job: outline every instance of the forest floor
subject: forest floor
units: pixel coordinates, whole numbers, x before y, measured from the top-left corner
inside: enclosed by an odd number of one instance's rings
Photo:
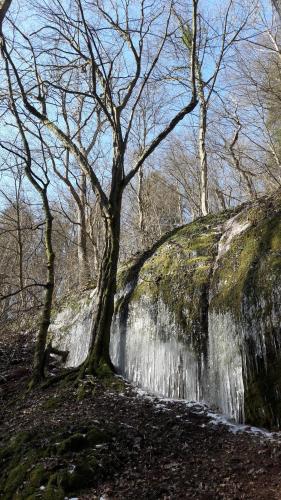
[[[1,442],[0,465],[2,472],[0,480],[0,499],[39,499],[60,500],[65,498],[106,500],[111,499],[209,499],[281,499],[281,435],[256,434],[225,425],[211,418],[206,409],[199,405],[190,406],[183,402],[165,401],[143,395],[118,378],[99,380],[90,377],[78,383],[63,382],[32,392],[26,393],[32,347],[25,336],[13,341],[0,340],[0,436]]]

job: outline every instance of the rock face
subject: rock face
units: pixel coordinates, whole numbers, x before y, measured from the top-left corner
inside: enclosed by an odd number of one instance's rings
[[[115,315],[112,328],[111,355],[117,370],[132,382],[149,391],[167,397],[204,401],[235,420],[268,427],[281,427],[281,193],[270,198],[264,198],[253,204],[220,214],[207,216],[170,233],[143,255],[122,266],[119,272],[119,281]],[[59,314],[52,328],[54,342],[58,347],[70,350],[68,366],[77,366],[86,358],[90,339],[91,313],[94,301],[94,296],[86,301],[83,297],[75,307]]]
[[[76,367],[83,363],[87,356],[90,344],[90,335],[92,322],[93,310],[95,303],[95,290],[89,293],[85,293],[74,299],[73,297],[64,303],[64,307],[56,313],[49,330],[49,339],[54,347],[58,348],[63,351],[70,351],[64,366],[69,367]]]
[[[112,332],[111,353],[114,364],[128,379],[147,390],[164,396],[192,400],[203,400],[237,421],[270,427],[279,427],[281,419],[281,194],[272,198],[265,198],[252,205],[245,206],[235,211],[204,217],[167,235],[147,253],[122,267],[119,273],[119,291],[116,303],[116,311]]]

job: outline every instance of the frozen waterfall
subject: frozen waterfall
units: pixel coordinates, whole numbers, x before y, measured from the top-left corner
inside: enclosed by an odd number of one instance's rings
[[[238,338],[231,316],[211,314],[209,318],[209,331],[207,356],[197,352],[192,344],[181,341],[182,336],[171,313],[160,299],[153,305],[148,299],[142,298],[139,302],[130,304],[125,324],[120,314],[116,315],[112,330],[111,355],[113,363],[124,376],[138,386],[156,395],[173,398],[182,398],[191,401],[203,401],[214,407],[231,418],[240,422],[244,421],[244,389],[242,373],[242,360]]]
[[[126,378],[144,389],[158,395],[174,398],[182,398],[192,400],[201,400],[202,385],[200,381],[200,374],[204,369],[193,350],[179,340],[177,328],[169,312],[162,301],[158,300],[155,307],[144,299],[134,305],[130,305],[129,314],[126,327],[120,323],[120,316],[116,315],[112,330],[111,355],[113,363]]]

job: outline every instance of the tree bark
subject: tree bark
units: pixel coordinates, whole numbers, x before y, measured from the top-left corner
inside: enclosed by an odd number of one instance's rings
[[[35,348],[33,368],[33,374],[31,383],[31,387],[41,382],[45,376],[44,370],[47,338],[48,330],[50,324],[54,287],[54,268],[55,256],[52,244],[52,231],[53,217],[51,213],[49,204],[46,192],[41,193],[46,218],[45,227],[45,248],[47,260],[47,278],[44,305],[39,331]]]
[[[108,205],[102,213],[105,225],[105,245],[100,270],[97,288],[97,305],[95,318],[91,334],[91,344],[88,358],[86,361],[86,369],[88,373],[102,376],[110,374],[114,369],[110,357],[110,337],[112,320],[114,312],[114,299],[116,291],[118,259],[119,261],[121,211],[123,190],[121,181],[124,173],[124,151],[121,138],[117,147],[118,137],[115,142],[115,152],[112,171],[113,173],[113,180]]]
[[[199,92],[200,108],[200,114],[199,137],[199,148],[200,170],[200,200],[201,214],[204,216],[209,213],[208,196],[208,167],[206,145],[207,116],[207,108],[202,95],[201,97],[201,92]]]
[[[0,0],[0,38],[2,34],[2,28],[3,22],[4,20],[8,10],[12,2],[12,0]]]
[[[114,311],[114,297],[116,292],[117,270],[119,256],[120,238],[120,223],[121,195],[114,210],[114,213],[110,219],[105,221],[106,226],[105,247],[101,267],[98,285],[97,304],[97,311],[96,318],[94,322],[91,336],[92,342],[88,359],[88,372],[91,373],[101,375],[108,373],[109,368],[112,372],[113,367],[111,362],[109,353],[110,341],[110,334],[112,319]]]
[[[144,217],[143,196],[143,170],[142,166],[141,166],[138,173],[138,188],[137,195],[138,201],[138,205],[139,225],[138,223],[140,234],[142,247],[144,248],[146,243],[145,240],[145,226]]]
[[[257,198],[257,194],[254,185],[251,178],[251,174],[244,169],[240,162],[240,158],[237,155],[235,150],[235,146],[238,140],[241,127],[240,123],[238,121],[238,127],[234,134],[234,136],[229,146],[229,150],[231,155],[233,165],[235,169],[239,172],[241,177],[245,183],[247,191],[249,195],[250,199],[255,199]]]
[[[78,260],[79,284],[81,289],[88,287],[91,281],[91,276],[89,263],[88,259],[87,242],[86,212],[86,177],[82,172],[82,177],[80,191],[80,202],[77,206],[78,224],[77,244],[78,248],[77,255],[78,253]]]

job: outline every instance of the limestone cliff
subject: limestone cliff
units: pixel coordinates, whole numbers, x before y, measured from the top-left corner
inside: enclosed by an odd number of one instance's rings
[[[122,266],[119,272],[116,311],[112,330],[111,353],[113,361],[118,370],[130,380],[147,390],[164,396],[192,400],[203,400],[234,419],[268,427],[280,426],[281,416],[281,193],[272,197],[264,198],[253,204],[220,214],[207,216],[176,230],[162,238],[153,248]],[[85,327],[79,334],[79,348],[73,340],[74,325],[79,319],[79,314],[69,314],[70,326],[64,325],[60,332],[64,348],[71,339],[71,365],[80,364],[86,356],[89,343],[89,326],[86,319],[90,314],[91,306],[83,310]]]
[[[149,390],[166,396],[206,401],[236,420],[267,426],[280,426],[281,412],[281,197],[276,195],[236,210],[202,218],[166,236],[150,252],[121,268],[119,275],[119,294],[117,299],[115,320],[112,332],[112,356],[114,362],[129,379]]]

